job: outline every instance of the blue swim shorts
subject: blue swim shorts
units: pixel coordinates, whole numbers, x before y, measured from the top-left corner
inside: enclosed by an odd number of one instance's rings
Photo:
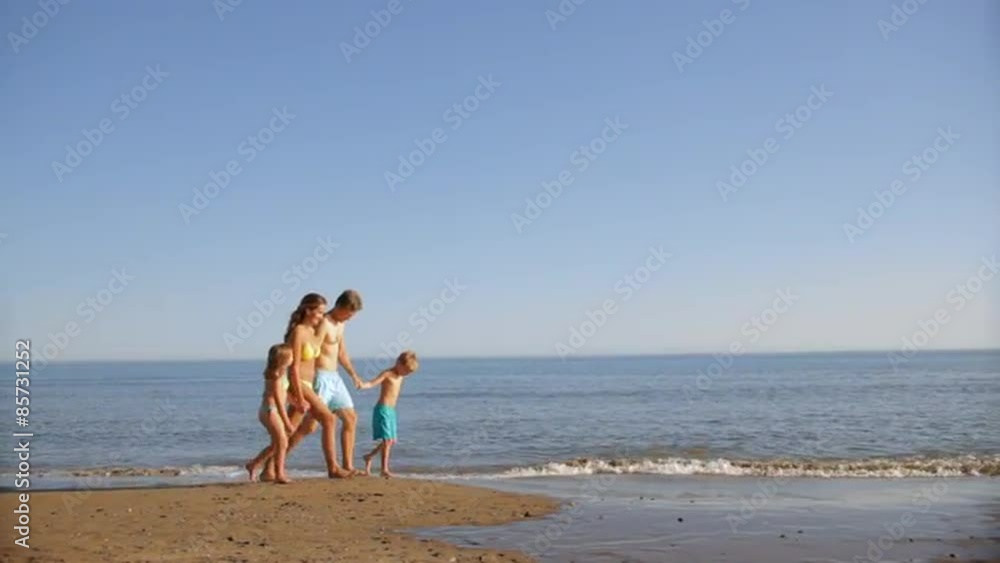
[[[396,408],[379,403],[375,407],[373,413],[372,425],[373,431],[373,440],[377,441],[386,440],[395,441],[397,438],[397,415]]]
[[[350,394],[342,379],[336,371],[321,370],[317,372],[314,383],[314,390],[317,395],[327,406],[332,412],[341,409],[353,409],[354,405]]]

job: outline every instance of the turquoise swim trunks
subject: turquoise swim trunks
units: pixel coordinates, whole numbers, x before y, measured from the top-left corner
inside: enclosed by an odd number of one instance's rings
[[[374,407],[372,424],[373,432],[373,440],[378,441],[387,440],[392,441],[396,441],[397,437],[397,415],[396,408],[379,403]]]
[[[354,405],[350,394],[342,379],[336,371],[319,370],[316,375],[313,387],[316,394],[332,412],[341,409],[353,409]]]

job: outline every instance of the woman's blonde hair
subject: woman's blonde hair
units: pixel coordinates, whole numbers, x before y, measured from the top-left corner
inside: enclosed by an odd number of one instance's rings
[[[279,366],[289,363],[293,357],[293,352],[290,345],[284,343],[271,346],[268,353],[267,364],[265,370],[265,377],[271,377],[279,368]]]

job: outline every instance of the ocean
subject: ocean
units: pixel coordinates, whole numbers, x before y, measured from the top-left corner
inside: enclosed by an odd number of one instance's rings
[[[558,515],[499,526],[409,530],[462,545],[521,550],[544,562],[664,562],[936,561],[951,554],[970,559],[996,556],[1000,546],[995,530],[1000,517],[1000,352],[921,352],[894,368],[884,352],[742,356],[683,356],[559,359],[423,359],[421,370],[406,381],[399,403],[400,442],[392,454],[396,474],[553,496],[567,504]],[[31,438],[31,489],[165,486],[245,480],[242,464],[268,442],[255,416],[262,388],[261,361],[58,363],[32,375],[29,427]],[[292,478],[325,476],[317,432],[291,454],[289,465]],[[370,446],[371,412],[378,391],[354,392],[359,414],[357,458]],[[4,490],[14,484],[13,454],[0,465]]]
[[[1000,475],[1000,351],[920,353],[894,369],[884,352],[741,356],[734,359],[710,356],[660,356],[566,359],[424,359],[420,371],[406,381],[399,404],[400,441],[393,454],[395,472],[435,478],[497,480],[599,474],[902,478]],[[127,362],[54,364],[32,375],[30,426],[31,433],[32,488],[185,483],[242,479],[241,465],[268,441],[256,417],[262,386],[260,361],[212,361],[208,362]],[[292,476],[324,475],[318,431],[292,453],[289,462]],[[358,458],[370,444],[371,411],[378,390],[353,393],[359,413]],[[6,486],[13,468],[8,457],[1,466]]]

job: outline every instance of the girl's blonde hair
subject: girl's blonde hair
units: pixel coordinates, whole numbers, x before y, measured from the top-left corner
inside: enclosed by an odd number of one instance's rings
[[[290,362],[293,357],[293,352],[290,345],[282,343],[271,346],[268,353],[267,363],[264,374],[268,379],[279,370],[280,366],[284,365]]]

